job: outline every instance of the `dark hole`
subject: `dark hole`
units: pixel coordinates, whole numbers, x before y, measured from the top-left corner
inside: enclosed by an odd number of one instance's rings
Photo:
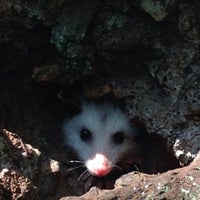
[[[69,109],[66,109],[56,95],[61,89],[50,85],[29,85],[32,90],[26,90],[22,87],[24,83],[23,79],[15,77],[1,77],[2,86],[4,84],[8,87],[1,90],[0,93],[4,98],[0,98],[0,106],[1,110],[0,114],[1,118],[1,127],[16,132],[22,138],[23,142],[31,144],[35,148],[37,148],[43,152],[43,155],[47,155],[63,163],[67,161],[67,156],[71,156],[62,145],[63,140],[61,132],[59,123],[63,122],[66,116],[66,113],[69,113]],[[113,188],[115,180],[124,173],[129,172],[133,170],[151,174],[160,172],[164,172],[170,169],[179,167],[179,164],[175,157],[166,149],[166,141],[161,137],[157,135],[150,135],[141,129],[142,135],[136,138],[136,141],[139,147],[139,157],[141,157],[141,162],[136,161],[135,166],[137,167],[128,168],[118,173],[112,172],[107,176],[100,178],[96,178],[91,184],[99,184],[104,188]],[[67,167],[61,167],[63,171],[58,175],[58,188],[61,188],[58,195],[62,196],[69,187],[63,177],[67,177],[71,176],[71,180],[77,181],[81,173],[80,171],[72,171],[65,174]],[[38,186],[42,185],[47,179],[40,174],[36,178],[35,184]],[[123,141],[123,137],[120,133],[115,140],[119,143]],[[80,190],[75,188],[72,194],[80,195]],[[44,176],[51,176],[51,174],[47,174]],[[84,134],[89,135],[84,130]],[[77,172],[77,177],[73,175]],[[77,169],[82,171],[82,168]]]
[[[139,147],[139,155],[142,160],[140,163],[137,163],[137,166],[140,172],[148,173],[149,174],[153,174],[165,172],[169,170],[174,169],[180,167],[179,163],[175,156],[174,156],[172,152],[169,152],[169,151],[166,146],[166,140],[161,137],[161,136],[154,134],[145,134],[143,135],[138,137],[137,139],[137,143]]]

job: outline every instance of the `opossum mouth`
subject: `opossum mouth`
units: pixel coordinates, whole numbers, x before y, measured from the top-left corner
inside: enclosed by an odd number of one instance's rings
[[[88,191],[91,187],[95,186],[101,189],[112,189],[114,188],[115,180],[124,174],[130,172],[134,170],[136,170],[135,165],[134,165],[130,163],[125,163],[121,162],[116,164],[117,167],[113,166],[107,174],[103,176],[99,176],[93,175],[90,171],[86,170],[83,172],[80,179],[84,181],[85,185],[85,191]]]
[[[96,153],[94,156],[85,163],[86,167],[90,173],[91,174],[94,176],[98,177],[102,177],[107,175],[112,171],[130,171],[130,169],[134,168],[134,159],[126,157],[120,159],[120,161],[116,163],[114,163],[103,154],[99,153]]]
[[[113,167],[112,164],[112,162],[105,156],[103,154],[97,153],[94,157],[86,162],[86,166],[90,173],[95,176],[100,177],[104,176],[108,174],[109,174]]]

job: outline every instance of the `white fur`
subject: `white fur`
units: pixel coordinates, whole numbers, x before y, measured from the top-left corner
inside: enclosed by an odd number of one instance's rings
[[[88,160],[93,159],[97,153],[102,154],[114,165],[122,158],[120,156],[127,152],[134,144],[132,142],[130,147],[130,137],[132,133],[131,127],[128,119],[125,115],[120,109],[113,106],[109,104],[98,105],[93,103],[83,105],[83,109],[81,113],[75,116],[68,122],[64,126],[65,142],[73,148],[78,155],[80,159],[86,164]],[[124,133],[127,137],[122,144],[117,144],[113,142],[112,137],[113,134],[120,131]],[[91,141],[82,141],[80,137],[80,132],[82,128],[88,129],[92,133],[92,137]]]

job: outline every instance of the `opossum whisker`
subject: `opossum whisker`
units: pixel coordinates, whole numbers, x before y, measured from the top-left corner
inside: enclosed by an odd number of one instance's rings
[[[91,174],[88,169],[85,169],[80,175],[78,179],[78,181],[80,181],[82,177],[86,175],[86,177],[84,179],[86,180]]]
[[[84,163],[84,161],[74,160],[69,160],[71,161],[67,161],[65,162],[72,163]]]
[[[68,169],[67,172],[70,172],[75,170],[81,168],[85,167],[85,165],[82,165],[78,166],[71,168]]]
[[[140,172],[139,168],[134,164],[133,165],[138,173],[139,172]]]
[[[121,171],[122,171],[122,167],[118,165],[113,165],[112,167],[120,170]]]
[[[135,170],[134,169],[130,171],[140,172],[139,168],[137,167],[138,166],[133,163],[121,162],[119,164],[120,167],[120,164],[125,164],[128,168],[129,166],[131,170],[134,166]],[[121,168],[123,171],[123,166]]]

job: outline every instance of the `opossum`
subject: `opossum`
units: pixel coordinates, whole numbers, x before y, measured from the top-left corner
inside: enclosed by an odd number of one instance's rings
[[[107,175],[115,169],[122,170],[123,166],[130,165],[134,163],[134,155],[137,150],[136,145],[134,141],[134,135],[137,135],[137,131],[131,124],[128,118],[122,110],[114,105],[107,103],[100,104],[92,102],[82,104],[82,111],[78,114],[73,117],[67,122],[64,125],[64,137],[65,143],[71,147],[77,154],[79,158],[84,164],[90,174],[96,177],[103,177]]]

